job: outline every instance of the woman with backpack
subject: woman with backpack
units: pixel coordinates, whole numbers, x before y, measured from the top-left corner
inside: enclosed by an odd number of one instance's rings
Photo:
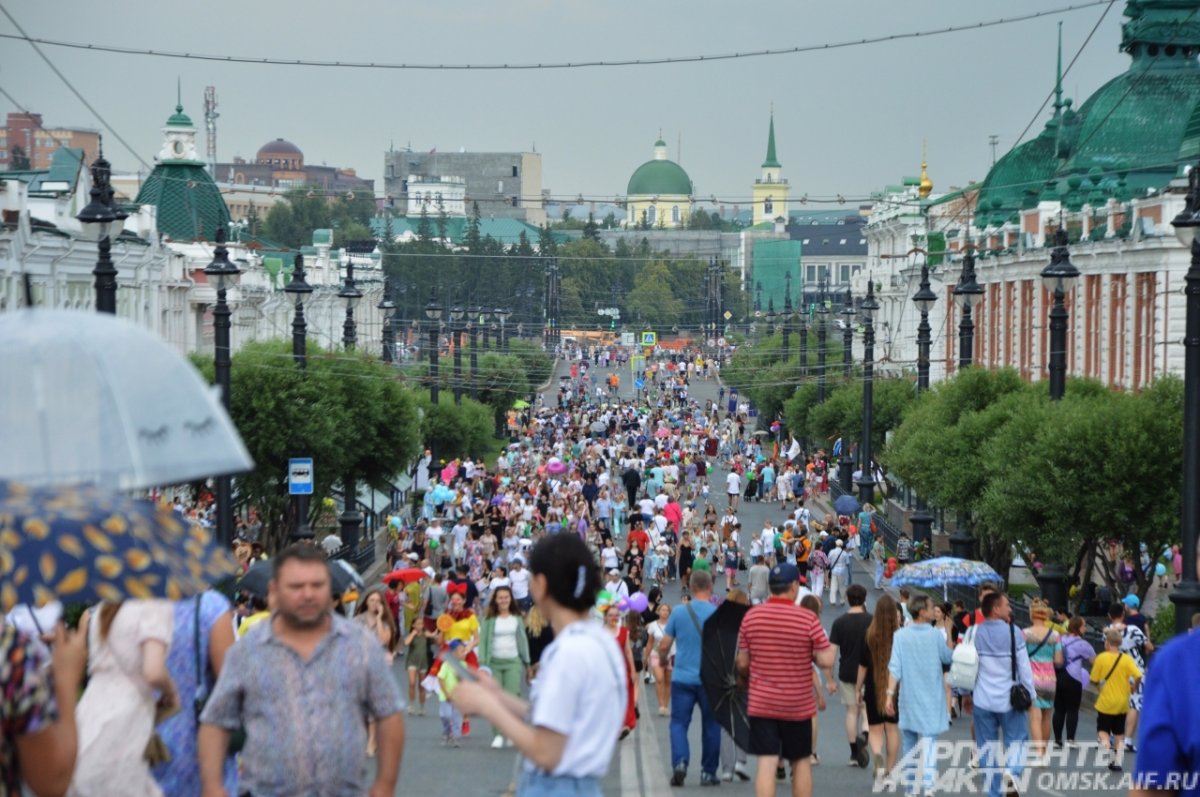
[[[1056,675],[1057,681],[1052,719],[1052,727],[1056,745],[1062,749],[1064,725],[1066,732],[1066,744],[1074,744],[1082,698],[1083,688],[1089,681],[1091,665],[1096,655],[1095,649],[1082,637],[1085,622],[1081,616],[1075,615],[1068,621],[1066,634],[1060,639],[1063,653],[1061,666],[1057,667]]]

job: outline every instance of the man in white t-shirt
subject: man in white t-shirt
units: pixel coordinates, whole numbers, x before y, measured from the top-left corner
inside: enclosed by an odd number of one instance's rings
[[[726,490],[728,498],[728,511],[731,513],[736,512],[741,492],[741,476],[735,471],[730,471],[726,478]]]
[[[529,585],[530,577],[529,572],[524,566],[524,557],[516,556],[512,561],[508,577],[514,599],[522,611],[527,611],[532,605],[532,600],[529,594]]]
[[[614,602],[620,601],[621,599],[629,597],[629,588],[621,577],[619,570],[613,568],[608,571],[607,580],[604,587],[613,597]]]
[[[464,561],[466,541],[470,530],[468,526],[461,517],[452,528],[451,532],[453,540],[453,559],[456,565]]]
[[[765,520],[763,529],[760,534],[760,541],[764,555],[771,555],[775,549],[775,539],[777,532],[770,520]]]
[[[807,533],[811,534],[811,511],[806,507],[801,504],[793,513],[793,517],[798,524],[802,525]]]
[[[644,524],[649,524],[652,520],[654,516],[655,503],[654,499],[647,497],[638,500],[637,504]]]

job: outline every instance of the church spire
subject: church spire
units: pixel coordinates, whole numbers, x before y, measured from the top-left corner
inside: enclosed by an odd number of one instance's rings
[[[1058,21],[1058,30],[1057,61],[1056,75],[1054,111],[1056,118],[1060,116],[1064,106],[1063,102],[1062,75],[1062,22]]]
[[[767,149],[766,158],[762,165],[763,168],[781,168],[781,164],[778,162],[776,154],[775,134],[773,116],[773,104],[770,118],[768,142]]]

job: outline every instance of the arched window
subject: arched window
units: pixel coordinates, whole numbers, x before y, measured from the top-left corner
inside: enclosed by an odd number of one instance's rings
[[[651,225],[656,223],[656,205],[650,205],[647,210],[647,222]]]
[[[769,195],[764,202],[764,213],[770,215],[773,211],[773,200]]]
[[[672,208],[672,212],[671,215],[673,224],[680,224],[680,210],[678,205],[674,205]]]

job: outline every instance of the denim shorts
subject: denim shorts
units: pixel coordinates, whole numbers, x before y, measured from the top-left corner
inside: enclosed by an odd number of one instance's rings
[[[556,776],[538,772],[522,771],[516,793],[520,797],[602,797],[602,791],[599,779],[594,777],[580,777]]]

